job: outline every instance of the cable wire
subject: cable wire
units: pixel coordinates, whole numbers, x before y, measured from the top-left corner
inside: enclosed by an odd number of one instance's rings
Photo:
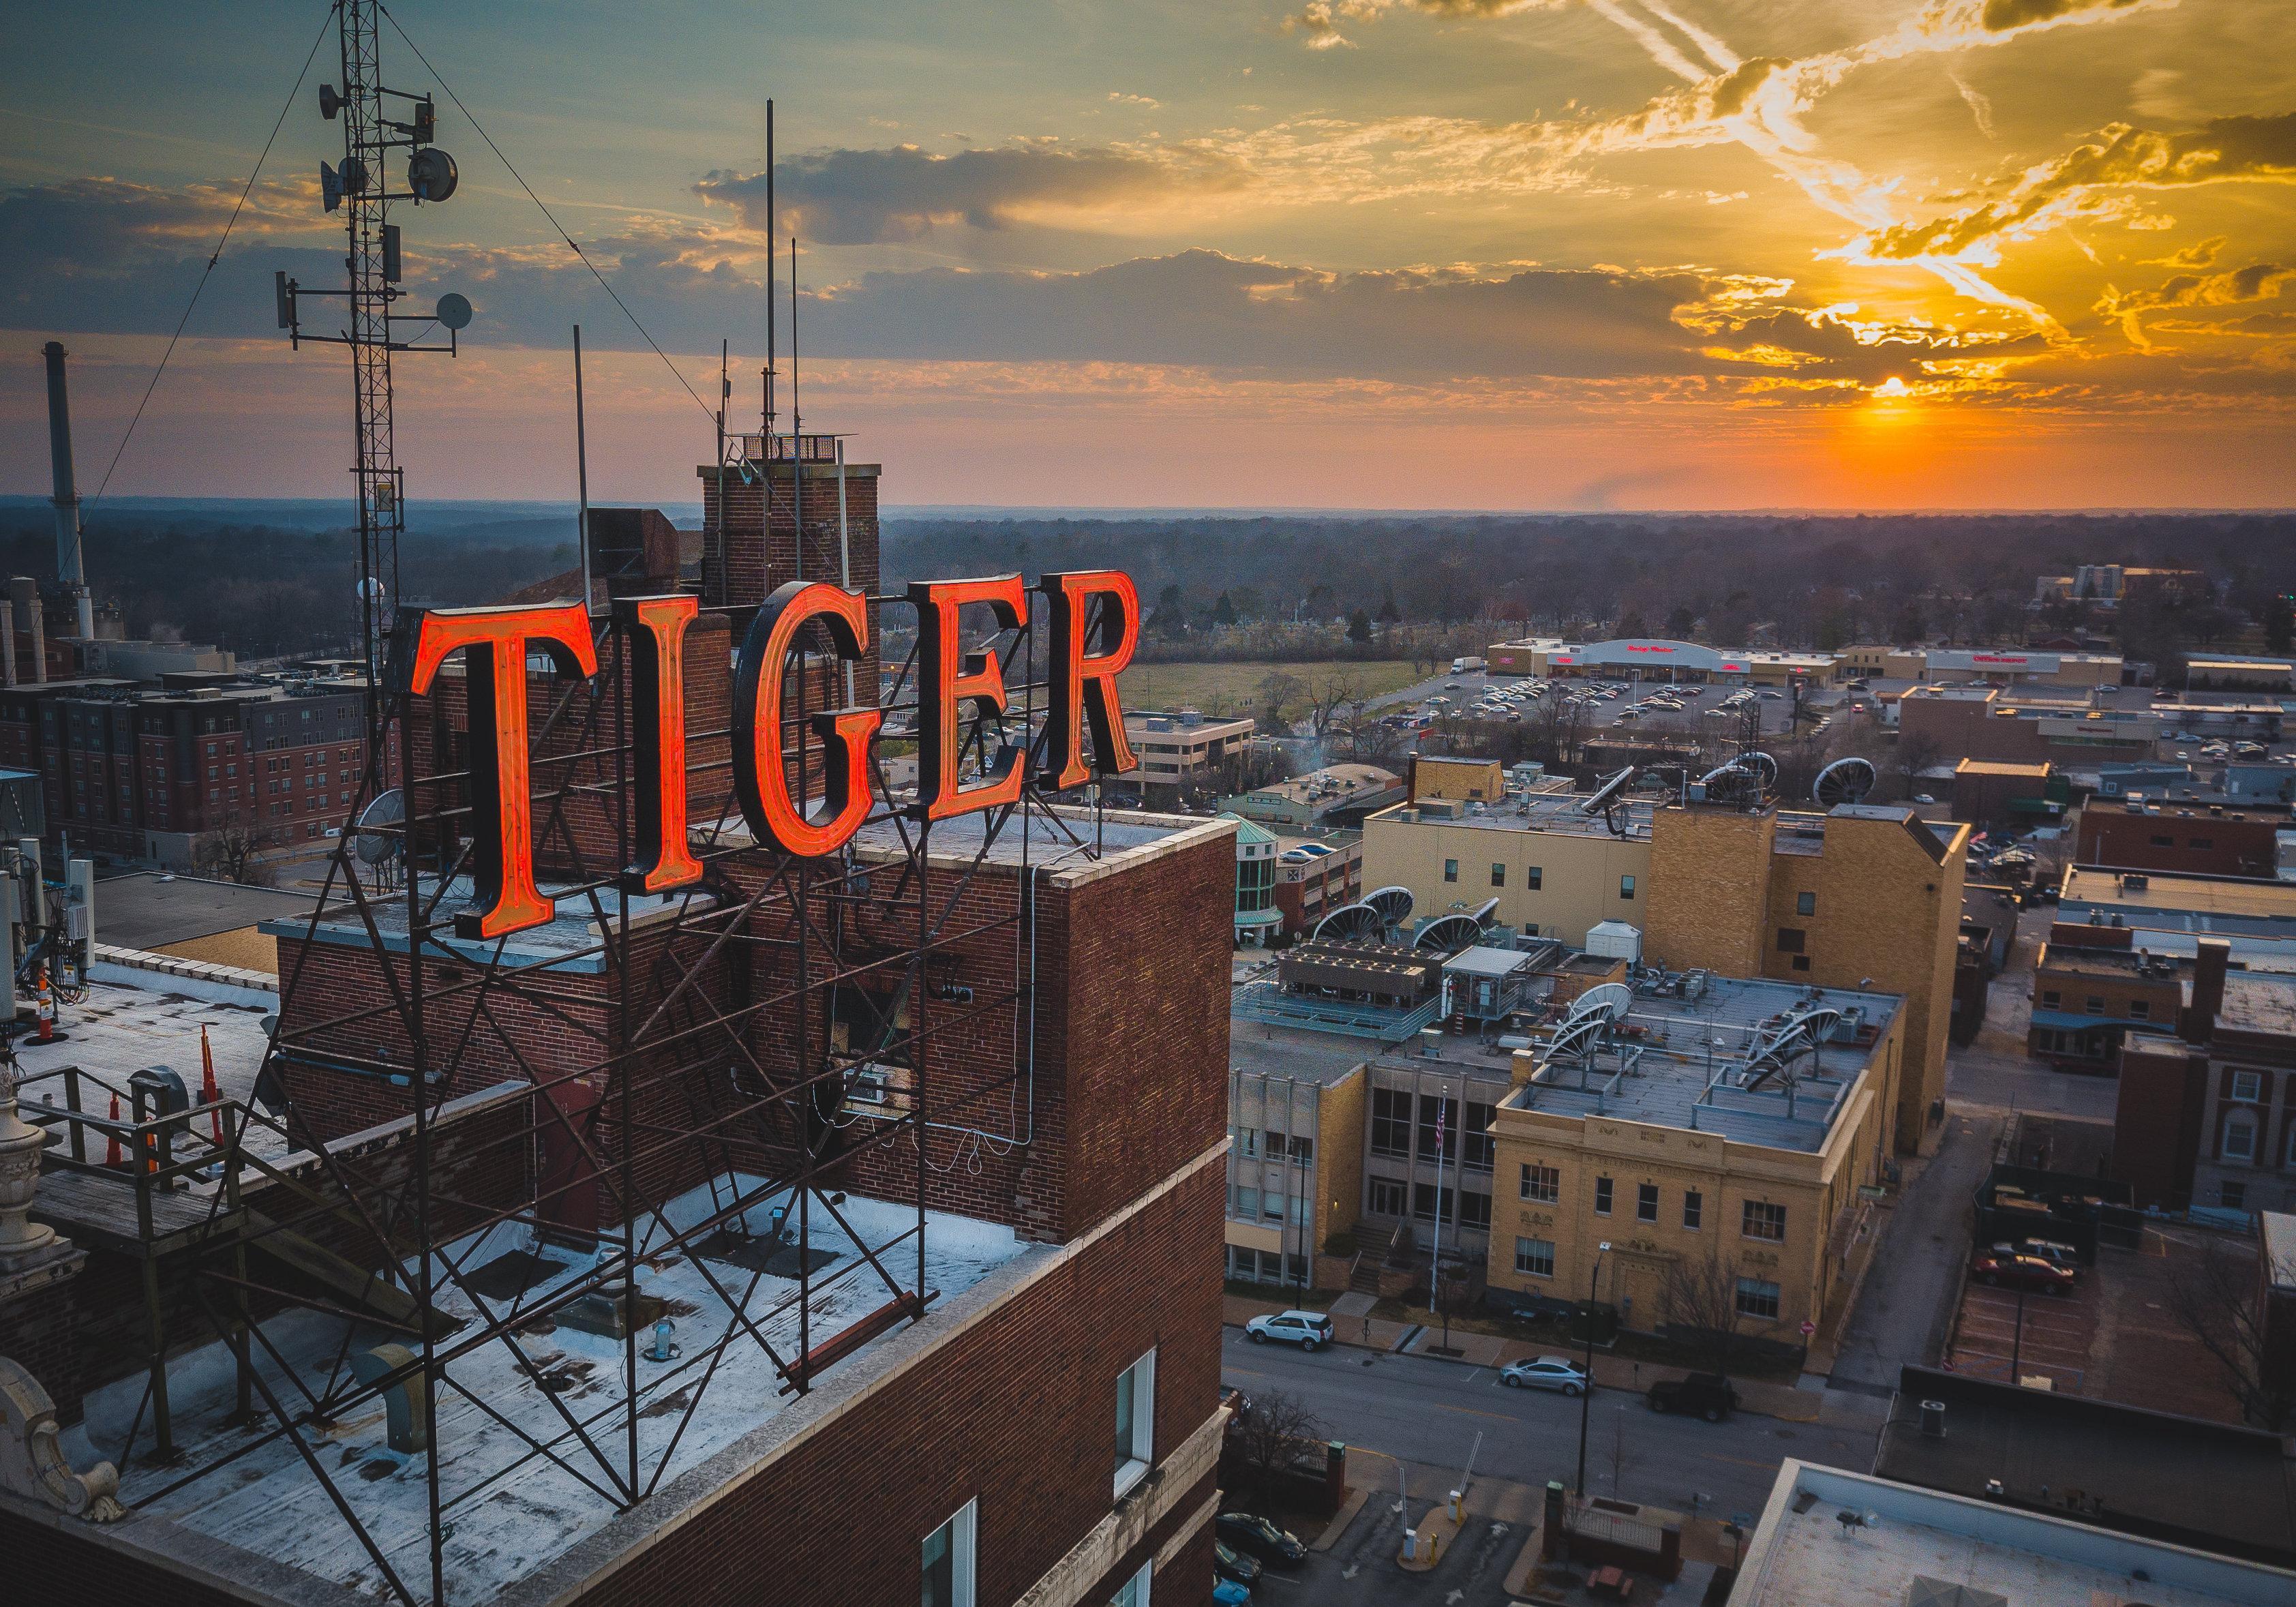
[[[337,0],[331,0],[318,32],[299,75],[192,294],[103,475],[94,496],[86,504],[88,512],[102,502],[111,479],[135,430],[231,235],[288,115],[299,95],[310,67],[335,15]]]
[[[443,91],[542,214],[618,307],[706,417],[715,422],[718,416],[702,400],[645,327],[522,176],[386,6],[378,2],[377,7],[396,33],[430,74]]]

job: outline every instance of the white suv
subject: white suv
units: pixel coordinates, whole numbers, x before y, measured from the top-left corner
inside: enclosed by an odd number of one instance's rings
[[[1252,1318],[1246,1325],[1246,1332],[1254,1343],[1279,1342],[1296,1343],[1305,1351],[1312,1352],[1331,1341],[1333,1330],[1332,1319],[1323,1313],[1296,1309]]]

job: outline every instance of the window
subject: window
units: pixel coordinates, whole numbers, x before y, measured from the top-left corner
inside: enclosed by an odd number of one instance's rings
[[[922,1607],[974,1607],[974,1550],[978,1503],[970,1502],[923,1540],[922,1551]]]
[[[1444,860],[1443,881],[1447,883],[1455,883],[1458,879],[1458,860],[1450,858]]]
[[[1423,1222],[1434,1223],[1438,1221],[1439,1187],[1434,1184],[1418,1183],[1413,1185],[1414,1218]],[[1439,1201],[1443,1220],[1456,1226],[1457,1219],[1457,1191],[1447,1187],[1439,1189]]]
[[[2061,993],[2057,990],[2044,990],[2041,995],[2041,1001],[2045,1008],[2055,1009],[2061,1005]]]
[[[1373,1089],[1371,1147],[1374,1154],[1406,1159],[1410,1152],[1412,1096],[1407,1091],[1376,1088]]]
[[[1595,1183],[1594,1209],[1597,1214],[1607,1215],[1611,1213],[1613,1192],[1613,1180],[1607,1177],[1598,1177]]]
[[[1521,1198],[1525,1201],[1544,1203],[1556,1203],[1559,1200],[1559,1169],[1554,1167],[1539,1164],[1527,1163],[1521,1166],[1520,1188]]]
[[[1797,955],[1804,953],[1806,948],[1806,934],[1803,929],[1787,928],[1779,928],[1776,934],[1776,946],[1780,952]]]
[[[1234,1189],[1231,1205],[1231,1215],[1240,1220],[1252,1220],[1259,1215],[1259,1191],[1256,1187],[1239,1185]]]
[[[1495,1168],[1495,1143],[1488,1131],[1495,1119],[1495,1108],[1489,1104],[1469,1102],[1466,1106],[1466,1122],[1464,1142],[1463,1164],[1467,1169],[1488,1172]]]
[[[1490,886],[1496,889],[1505,887],[1505,865],[1499,862],[1492,862],[1490,868]]]
[[[2234,1180],[2225,1180],[2218,1185],[2219,1203],[2222,1208],[2231,1209],[2245,1209],[2245,1182]]]
[[[1150,1607],[1152,1578],[1153,1567],[1152,1560],[1144,1563],[1136,1573],[1127,1579],[1110,1601],[1110,1607]]]
[[[2234,1070],[2232,1076],[2232,1099],[2237,1102],[2253,1103],[2261,1103],[2261,1073],[2249,1070]]]
[[[2150,839],[2151,847],[2173,847],[2175,840],[2172,834],[2152,834]]]
[[[1742,1233],[1744,1237],[1771,1242],[1783,1242],[1785,1236],[1785,1205],[1751,1201],[1743,1202],[1742,1219]]]
[[[2199,850],[2213,849],[2213,839],[2207,837],[2194,837],[2189,840],[2189,848]]]
[[[2150,1000],[2136,999],[2128,1002],[2127,1008],[2128,1017],[2133,1020],[2147,1020],[2150,1016]]]
[[[1638,1185],[1636,1212],[1636,1220],[1640,1222],[1656,1223],[1659,1212],[1659,1186],[1653,1183],[1644,1183]]]
[[[1453,1159],[1458,1149],[1458,1103],[1456,1099],[1423,1094],[1419,1098],[1418,1135],[1418,1152],[1421,1158],[1445,1164]]]
[[[2088,996],[2085,1001],[2085,1013],[2093,1016],[2103,1016],[2105,1013],[2105,1000],[2100,996]]]
[[[1524,885],[1527,890],[1537,891],[1541,890],[1543,885],[1543,866],[1530,866],[1526,868]]]
[[[1621,875],[1620,881],[1620,897],[1621,900],[1631,901],[1635,897],[1636,880],[1634,875]]]
[[[1515,1241],[1514,1267],[1518,1274],[1551,1279],[1554,1275],[1554,1243],[1549,1240],[1518,1237]]]
[[[1791,957],[1791,969],[1797,972],[1808,972],[1811,968],[1810,957],[1806,955],[1797,955]]]
[[[1682,1226],[1687,1230],[1697,1231],[1702,1227],[1702,1194],[1701,1191],[1691,1190],[1685,1192],[1684,1198]]]
[[[1115,1390],[1115,1491],[1119,1496],[1146,1474],[1153,1457],[1155,1352],[1152,1349],[1117,1377]]]
[[[2233,1113],[2226,1122],[2221,1154],[2226,1160],[2253,1161],[2256,1153],[2257,1128],[2253,1118],[2243,1110]]]
[[[1313,1160],[1313,1139],[1295,1136],[1290,1138],[1288,1147],[1290,1159],[1296,1164],[1306,1165]]]
[[[1367,1210],[1374,1214],[1400,1218],[1405,1213],[1407,1204],[1406,1185],[1399,1180],[1373,1177],[1367,1179]]]
[[[1802,916],[1809,916],[1815,914],[1815,893],[1811,891],[1803,891],[1797,894],[1796,914]]]
[[[1777,1283],[1759,1279],[1742,1277],[1736,1281],[1734,1308],[1737,1316],[1759,1319],[1775,1320],[1781,1315],[1780,1287]]]
[[[1490,1194],[1462,1190],[1458,1192],[1456,1204],[1459,1225],[1466,1228],[1488,1232],[1491,1222],[1491,1198]]]
[[[1258,1153],[1258,1130],[1239,1126],[1232,1129],[1235,1152],[1243,1157],[1256,1157]],[[1276,1152],[1271,1147],[1271,1153]]]
[[[1261,1215],[1264,1219],[1279,1221],[1283,1219],[1286,1194],[1273,1189],[1262,1190],[1261,1198]]]

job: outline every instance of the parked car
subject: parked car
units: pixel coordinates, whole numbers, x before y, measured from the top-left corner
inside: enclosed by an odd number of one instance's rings
[[[1925,792],[1916,794],[1914,800],[1917,804],[1926,806],[1933,806],[1937,800],[1933,795]]]
[[[1242,1390],[1234,1386],[1223,1382],[1220,1388],[1220,1403],[1232,1410],[1230,1423],[1231,1428],[1240,1425],[1250,1418],[1253,1408],[1251,1400]]]
[[[1212,1599],[1217,1607],[1247,1607],[1251,1599],[1250,1591],[1244,1587],[1216,1575]]]
[[[1715,1373],[1693,1373],[1680,1380],[1661,1382],[1651,1387],[1646,1398],[1652,1412],[1695,1414],[1712,1423],[1729,1416],[1739,1406],[1739,1396],[1725,1377]]]
[[[1239,1512],[1219,1513],[1216,1522],[1217,1539],[1267,1564],[1283,1568],[1298,1567],[1306,1561],[1307,1548],[1297,1537],[1264,1517]]]
[[[2021,1287],[2025,1289],[2060,1294],[2068,1293],[2076,1280],[2072,1272],[2043,1257],[2036,1255],[1986,1253],[1973,1259],[1971,1274],[1980,1283],[1988,1286]]]
[[[1260,1564],[1250,1557],[1240,1554],[1222,1541],[1215,1539],[1215,1569],[1218,1576],[1249,1587],[1257,1583],[1262,1571]]]
[[[2081,1264],[2075,1247],[2065,1242],[2036,1238],[2026,1238],[2012,1242],[1997,1243],[1992,1248],[1996,1257],[2023,1255],[2037,1256],[2079,1275]]]
[[[1562,1357],[1544,1356],[1510,1363],[1500,1373],[1500,1382],[1508,1387],[1554,1390],[1574,1398],[1584,1392],[1587,1386],[1587,1375],[1578,1365]]]
[[[1332,1320],[1324,1313],[1296,1309],[1252,1318],[1246,1325],[1246,1332],[1255,1343],[1277,1342],[1296,1343],[1305,1351],[1312,1352],[1331,1341],[1333,1331]]]

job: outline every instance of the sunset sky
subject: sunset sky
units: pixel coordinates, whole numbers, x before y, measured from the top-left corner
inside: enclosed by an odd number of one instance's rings
[[[800,235],[801,386],[808,426],[849,431],[898,504],[1439,508],[2284,506],[2296,502],[2296,68],[2289,0],[1093,0],[781,4],[396,2],[392,13],[707,401],[731,340],[736,423],[753,429],[764,324],[763,101],[777,99],[782,224]],[[82,486],[92,494],[326,14],[319,4],[88,4],[20,13],[0,78],[0,492],[47,491],[40,342],[71,348]],[[691,502],[710,424],[462,115],[441,97],[439,141],[461,164],[462,193],[442,208],[400,209],[416,302],[456,289],[480,309],[459,358],[401,359],[398,440],[413,496],[572,497],[571,324],[590,349],[592,495],[603,501]],[[289,350],[270,316],[275,267],[316,284],[340,275],[341,233],[317,203],[317,163],[341,155],[316,87],[337,75],[331,32],[111,487],[114,495],[344,495],[350,384],[340,349]],[[387,30],[388,81],[418,90],[436,82]]]

